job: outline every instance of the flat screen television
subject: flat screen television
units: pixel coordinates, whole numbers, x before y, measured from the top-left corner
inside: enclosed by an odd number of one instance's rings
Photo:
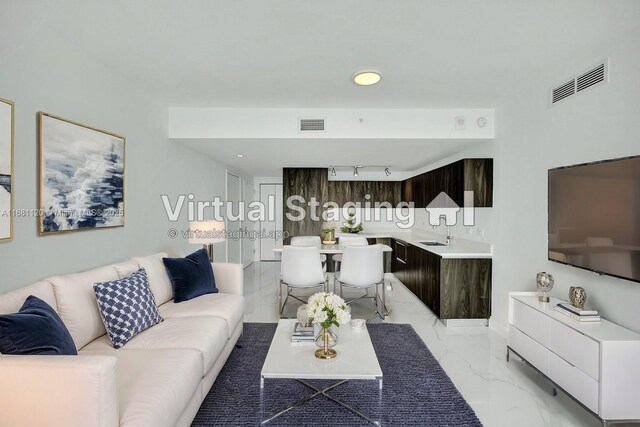
[[[548,171],[548,254],[549,260],[640,283],[640,156],[624,158],[557,168]]]

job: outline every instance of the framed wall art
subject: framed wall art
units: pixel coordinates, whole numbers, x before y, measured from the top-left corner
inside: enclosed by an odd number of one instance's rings
[[[6,242],[12,240],[13,234],[13,200],[14,190],[13,179],[14,175],[13,170],[14,132],[14,103],[8,100],[0,99],[0,242]]]
[[[38,116],[39,130],[40,213],[39,218],[39,231],[41,235],[64,232],[124,226],[124,194],[125,138],[121,136],[41,112]]]

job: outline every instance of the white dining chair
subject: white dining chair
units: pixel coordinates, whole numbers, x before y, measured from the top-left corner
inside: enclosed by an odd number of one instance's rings
[[[360,296],[347,301],[348,305],[363,298],[374,298],[376,309],[376,313],[384,320],[387,313],[385,302],[385,291],[383,259],[383,249],[381,245],[356,246],[348,246],[344,247],[341,270],[335,274],[334,286],[338,291],[339,295],[343,298],[343,287],[348,287],[364,289],[365,293]],[[368,288],[375,287],[375,293],[373,297],[369,297]]]
[[[339,239],[339,246],[367,246],[368,242],[366,238],[361,236],[340,236]],[[331,257],[335,264],[335,270],[336,272],[340,270],[340,266],[342,261],[342,254],[335,254]]]
[[[293,236],[290,241],[291,246],[315,246],[320,250],[322,246],[321,238],[318,236]],[[320,254],[321,262],[322,260],[323,270],[326,271],[326,264],[327,256],[324,254]]]
[[[322,265],[318,248],[314,246],[294,246],[288,245],[283,247],[281,263],[281,277],[278,289],[279,312],[281,316],[287,301],[290,297],[306,304],[308,302],[292,294],[293,289],[304,289],[318,287],[322,287],[326,293],[328,286],[326,274],[323,272]],[[286,291],[284,302],[282,300],[282,285],[286,285]]]

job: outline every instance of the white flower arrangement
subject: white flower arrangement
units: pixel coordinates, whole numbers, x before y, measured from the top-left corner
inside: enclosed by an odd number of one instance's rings
[[[341,297],[330,292],[319,292],[310,297],[307,304],[309,317],[312,318],[314,323],[318,323],[325,329],[333,325],[338,327],[347,323],[351,320],[350,308]]]

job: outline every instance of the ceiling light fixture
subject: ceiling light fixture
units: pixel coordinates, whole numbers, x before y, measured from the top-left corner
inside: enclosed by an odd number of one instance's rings
[[[245,157],[244,156],[243,154],[237,154],[236,157],[241,158]]]
[[[369,169],[374,169],[378,171],[383,171],[387,177],[392,174],[391,170],[391,166],[387,165],[365,165],[359,164],[354,166],[340,165],[329,165],[327,168],[329,174],[334,178],[337,174],[337,169],[351,169],[355,177],[359,176],[360,169],[366,168]]]
[[[355,73],[352,77],[355,84],[363,86],[367,86],[376,84],[380,81],[382,77],[380,73],[376,71],[372,70],[363,70]]]

